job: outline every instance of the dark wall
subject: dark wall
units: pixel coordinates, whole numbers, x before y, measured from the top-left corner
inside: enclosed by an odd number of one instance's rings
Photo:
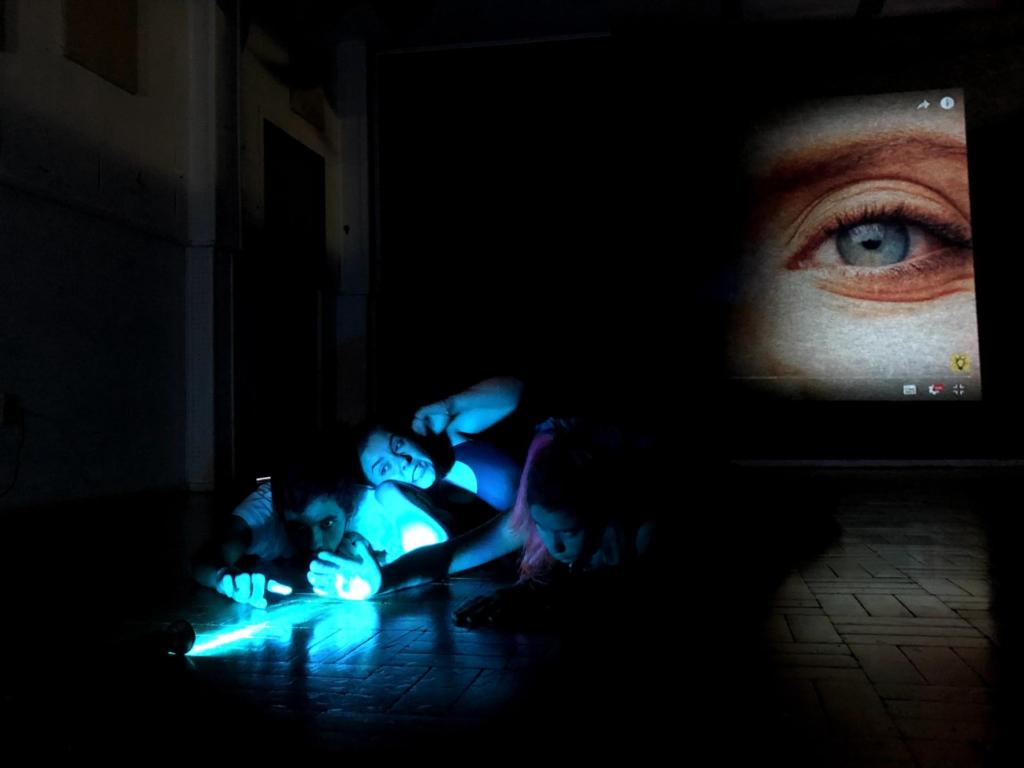
[[[97,3],[4,4],[7,40],[0,65],[0,391],[16,400],[15,424],[0,425],[0,509],[182,486],[186,483],[186,268],[193,195],[205,181],[188,162],[198,148],[190,140],[190,78],[194,71],[188,40],[188,6],[147,1],[115,4],[132,12],[113,20],[76,13]],[[83,35],[94,39],[85,49],[77,46]]]
[[[27,501],[76,498],[180,486],[183,480],[184,433],[184,276],[181,247],[109,221],[0,186],[0,239],[3,243],[3,278],[0,282],[0,368],[5,388],[16,395],[19,425],[0,428],[4,461],[3,490],[18,464],[18,482],[5,501],[13,505]]]
[[[237,476],[244,481],[272,472],[273,457],[281,446],[291,446],[291,436],[315,430],[322,418],[325,405],[333,404],[334,396],[325,396],[333,379],[321,380],[321,369],[333,370],[332,366],[321,366],[321,319],[320,294],[328,284],[325,245],[325,159],[267,120],[263,132],[265,205],[262,231],[248,232],[249,250],[236,262],[234,276],[236,404],[235,419]]]
[[[636,413],[679,432],[688,445],[730,456],[823,458],[1014,457],[1022,451],[1018,438],[1000,426],[1021,416],[1015,391],[1020,365],[1012,313],[1021,265],[1015,258],[1014,209],[1019,209],[1022,151],[1017,144],[1024,112],[1024,26],[1013,16],[955,16],[774,25],[624,25],[609,39],[389,55],[378,57],[380,250],[375,366],[380,402],[413,405],[495,372],[514,371],[579,406]],[[729,396],[723,352],[746,202],[739,153],[745,127],[766,111],[809,96],[901,91],[949,86],[966,88],[985,402],[948,404],[742,403]]]
[[[625,106],[608,39],[385,56],[380,59],[380,245],[377,364],[379,395],[383,402],[407,399],[410,385],[440,391],[492,373],[513,372],[551,387],[571,379],[575,385],[614,390],[616,382],[634,377],[637,357],[658,364],[668,314],[649,295],[661,272],[670,280],[672,268],[655,254],[639,252],[626,234],[631,225],[623,205],[631,167],[622,139]]]

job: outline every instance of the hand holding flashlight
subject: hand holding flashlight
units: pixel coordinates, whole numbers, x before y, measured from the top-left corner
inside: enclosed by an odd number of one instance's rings
[[[268,606],[267,594],[284,595],[290,595],[292,591],[291,587],[272,579],[268,579],[263,573],[234,572],[229,570],[223,573],[217,583],[217,591],[235,601],[255,608],[264,609]]]
[[[347,541],[351,557],[346,557],[330,552],[320,552],[315,560],[311,562],[307,578],[318,595],[351,600],[365,600],[378,592],[381,585],[381,571],[365,541],[360,537]]]

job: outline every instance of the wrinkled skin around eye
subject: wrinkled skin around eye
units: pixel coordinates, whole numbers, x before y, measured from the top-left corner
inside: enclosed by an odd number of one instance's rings
[[[758,200],[749,235],[749,246],[730,349],[734,375],[786,396],[853,398],[896,395],[892,381],[950,381],[952,355],[964,354],[978,371],[977,325],[962,119],[937,114],[923,133],[919,116],[909,115],[897,98],[810,107],[760,144],[757,171],[766,175],[757,188],[772,191]],[[786,178],[771,176],[782,168]]]

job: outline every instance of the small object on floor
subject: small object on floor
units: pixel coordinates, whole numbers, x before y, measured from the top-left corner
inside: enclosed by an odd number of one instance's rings
[[[196,634],[194,629],[188,621],[179,619],[168,625],[166,629],[159,633],[164,643],[168,653],[183,656],[191,650],[196,640]]]

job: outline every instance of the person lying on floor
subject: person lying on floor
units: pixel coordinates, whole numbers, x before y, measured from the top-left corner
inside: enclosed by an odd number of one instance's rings
[[[364,573],[333,581],[329,592],[316,592],[353,599],[364,597],[379,566],[385,566],[415,549],[443,541],[511,507],[520,467],[499,450],[474,436],[509,415],[518,406],[522,385],[518,380],[506,377],[489,379],[443,400],[419,408],[406,428],[389,427],[385,422],[354,429],[338,428],[319,435],[287,463],[287,468],[261,484],[237,507],[216,539],[201,552],[192,570],[197,581],[240,603],[266,608],[267,573],[298,557],[304,561],[343,556],[350,562],[365,558],[376,566]],[[426,491],[440,485],[462,490],[474,502],[440,506]]]
[[[379,590],[380,566],[387,570],[400,557],[422,547],[458,537],[460,554],[466,546],[470,565],[455,565],[460,570],[517,549],[518,537],[506,542],[500,524],[514,504],[522,466],[489,440],[487,430],[506,419],[521,406],[523,383],[512,377],[494,377],[478,383],[458,393],[418,409],[410,422],[383,419],[338,431],[339,472],[357,487],[349,530],[356,529],[365,536],[372,557],[361,571],[351,557],[326,549],[310,564],[309,581],[319,595],[348,598],[373,595]],[[407,528],[400,547],[378,547],[379,527],[395,529],[395,521],[422,520],[424,516],[438,524],[429,529],[416,523]],[[418,572],[417,559],[405,567],[412,573]]]
[[[519,582],[514,586],[474,598],[455,610],[453,619],[462,626],[514,626],[556,623],[605,606],[615,594],[629,599],[635,589],[647,589],[658,529],[656,510],[647,489],[633,486],[654,455],[647,448],[628,444],[619,430],[576,422],[539,433],[532,444],[509,525],[524,540],[519,563]]]
[[[436,504],[438,496],[435,492],[457,491],[474,496],[491,508],[492,515],[509,510],[514,502],[521,465],[495,446],[482,434],[509,417],[520,405],[523,387],[519,380],[509,377],[495,377],[480,382],[458,393],[419,408],[410,421],[378,420],[350,430],[353,458],[358,459],[358,467],[353,473],[353,480],[367,483],[375,488],[378,496],[391,497],[399,488],[416,489],[430,493]]]
[[[378,571],[371,562],[330,554],[312,563],[308,578],[315,588],[330,595],[334,584],[358,574],[372,585],[371,595],[431,582],[475,567],[519,550],[521,579],[517,587],[471,601],[456,612],[455,621],[468,625],[513,623],[544,612],[546,602],[563,602],[580,589],[601,591],[610,571],[635,570],[652,552],[656,525],[651,510],[631,496],[628,478],[638,476],[630,468],[642,464],[649,452],[627,446],[620,432],[587,424],[551,421],[532,440],[512,510],[457,538],[412,552]]]
[[[268,573],[279,574],[287,587],[300,587],[302,574],[316,551],[350,551],[351,541],[346,539],[349,511],[354,505],[354,487],[335,472],[337,457],[331,453],[329,442],[313,441],[269,479],[262,482],[237,506],[212,539],[200,551],[192,562],[192,575],[199,584],[217,591],[236,602],[259,608],[267,607]]]

